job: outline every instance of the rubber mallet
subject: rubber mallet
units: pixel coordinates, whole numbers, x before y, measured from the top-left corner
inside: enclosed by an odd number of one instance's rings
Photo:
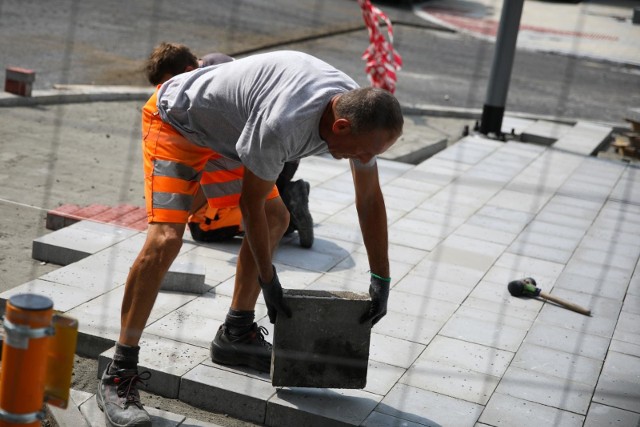
[[[540,288],[536,287],[536,283],[534,279],[529,277],[524,279],[511,281],[508,285],[508,290],[512,296],[521,297],[521,296],[530,297],[540,297],[558,304],[569,309],[584,315],[591,316],[591,311],[580,306],[544,292]]]

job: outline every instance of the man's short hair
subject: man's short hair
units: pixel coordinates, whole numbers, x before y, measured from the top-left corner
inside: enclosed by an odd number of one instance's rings
[[[393,94],[383,89],[371,87],[363,87],[345,93],[340,96],[335,105],[336,112],[339,117],[348,119],[351,124],[351,131],[355,134],[381,129],[390,130],[397,134],[401,134],[404,121],[399,102]]]
[[[190,50],[187,46],[181,44],[161,42],[153,51],[146,62],[145,70],[148,81],[153,85],[157,85],[161,83],[166,75],[174,76],[182,73],[186,71],[187,67],[198,68],[198,62],[197,58]]]

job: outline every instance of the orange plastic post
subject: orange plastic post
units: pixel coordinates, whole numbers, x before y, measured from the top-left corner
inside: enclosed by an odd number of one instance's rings
[[[45,399],[47,403],[64,409],[67,407],[70,393],[70,386],[72,377],[75,351],[77,342],[78,326],[78,321],[75,319],[62,314],[53,314],[52,325],[55,330],[55,335],[51,338],[48,352],[47,369],[45,385]]]
[[[45,377],[53,311],[53,303],[49,298],[33,294],[18,294],[10,298],[6,305],[5,324],[5,338],[3,345],[0,379],[0,427],[13,427],[20,426],[39,427],[41,423],[39,418],[43,409]]]

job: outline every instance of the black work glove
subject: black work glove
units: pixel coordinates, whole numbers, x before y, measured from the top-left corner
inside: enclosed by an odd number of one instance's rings
[[[275,324],[276,319],[278,312],[283,312],[290,318],[292,314],[290,308],[285,303],[283,299],[283,291],[277,275],[275,267],[273,267],[273,277],[271,281],[267,283],[263,282],[260,277],[258,279],[268,311],[268,316],[272,324]]]
[[[389,295],[390,281],[382,279],[378,277],[372,276],[370,282],[369,293],[371,297],[371,303],[370,310],[361,317],[360,322],[363,323],[371,321],[374,326],[380,319],[386,315],[387,311],[387,303]]]

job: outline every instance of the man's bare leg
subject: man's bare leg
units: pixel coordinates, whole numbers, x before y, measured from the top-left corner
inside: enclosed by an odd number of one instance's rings
[[[125,426],[152,427],[151,418],[142,405],[137,387],[137,383],[147,378],[148,373],[138,373],[138,365],[139,341],[156,299],[163,278],[179,251],[182,244],[182,236],[185,228],[185,224],[154,223],[150,224],[145,243],[129,273],[125,287],[121,313],[121,331],[112,361],[102,375],[97,394],[97,404],[104,411],[106,424],[110,426]]]
[[[162,281],[166,273],[177,256],[182,245],[182,238],[185,228],[185,224],[162,223],[153,223],[149,225],[145,243],[129,272],[125,287],[121,313],[121,329],[118,343],[129,346],[137,346],[156,299]]]

